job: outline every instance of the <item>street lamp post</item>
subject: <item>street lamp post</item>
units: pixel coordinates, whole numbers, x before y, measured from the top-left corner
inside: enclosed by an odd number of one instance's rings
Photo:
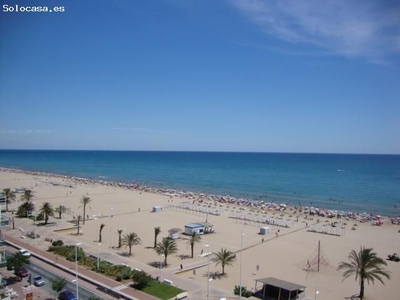
[[[97,272],[99,269],[99,260],[100,262],[99,255],[99,247],[101,244],[102,243],[97,243]]]
[[[160,261],[159,265],[160,269],[160,276],[159,281],[162,282],[162,258],[166,255],[162,254],[160,256]]]
[[[111,238],[112,232],[112,223],[113,213],[113,209],[111,206],[110,215],[110,256],[112,253],[112,241],[111,243],[112,236]]]
[[[75,246],[75,254],[76,270],[76,296],[77,300],[79,300],[79,291],[78,274],[78,265],[77,250],[78,246],[79,246],[83,243],[77,243]]]
[[[37,218],[36,214],[36,210],[35,210],[34,225],[34,232],[35,242],[35,246],[37,246],[37,242],[36,229],[36,222]]]
[[[243,239],[244,233],[241,233],[241,245],[240,252],[241,250],[240,259],[240,282],[239,295],[239,299],[242,299],[242,272],[243,258],[242,260],[243,252]]]
[[[207,272],[207,300],[211,299],[210,298],[210,269],[209,271],[210,265],[210,259],[209,246],[208,244],[204,246],[207,248],[208,265]]]
[[[37,219],[36,214],[36,207],[35,207],[34,216],[34,232],[35,246],[37,246],[36,230],[36,217]],[[34,206],[36,206],[36,202],[34,200],[32,203]]]

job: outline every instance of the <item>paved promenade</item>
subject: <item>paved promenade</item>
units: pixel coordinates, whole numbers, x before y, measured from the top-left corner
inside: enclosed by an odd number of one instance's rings
[[[27,219],[16,219],[15,229],[3,230],[2,232],[6,239],[9,243],[18,247],[24,248],[31,252],[33,256],[62,270],[66,271],[75,276],[75,263],[67,260],[59,256],[57,260],[55,255],[47,250],[51,243],[44,240],[47,238],[55,240],[62,239],[66,245],[73,245],[77,243],[73,235],[69,236],[59,234],[53,230],[63,228],[72,227],[70,223],[62,220],[56,226],[44,227],[37,227],[35,232],[41,236],[36,240],[25,236],[26,232],[33,230],[32,220]],[[189,299],[206,299],[207,295],[207,279],[205,278],[203,283],[177,275],[181,271],[180,267],[165,268],[161,270],[157,268],[151,267],[144,263],[117,254],[115,249],[101,249],[99,252],[101,259],[105,259],[115,264],[126,264],[132,267],[141,269],[155,277],[159,277],[161,272],[161,278],[172,281],[173,285],[189,292]],[[147,300],[155,300],[157,298],[141,292],[102,275],[87,269],[83,266],[78,266],[78,272],[80,280],[90,282],[96,286],[102,286],[117,292],[123,297],[128,299]],[[229,292],[213,288],[210,283],[210,299],[219,299],[222,297],[233,299]],[[202,261],[185,264],[183,271],[194,270],[200,267],[207,266],[207,257]],[[97,255],[97,247],[90,244],[83,243],[81,246],[87,254]]]

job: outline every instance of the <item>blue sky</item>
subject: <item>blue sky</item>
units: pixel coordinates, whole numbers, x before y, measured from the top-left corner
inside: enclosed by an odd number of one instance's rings
[[[251,0],[160,0],[46,1],[36,0],[35,5],[65,5],[65,13],[0,13],[0,149],[75,149],[299,152],[350,153],[387,153],[400,154],[400,2],[392,0],[273,1]],[[2,0],[2,5],[33,5],[33,0]]]

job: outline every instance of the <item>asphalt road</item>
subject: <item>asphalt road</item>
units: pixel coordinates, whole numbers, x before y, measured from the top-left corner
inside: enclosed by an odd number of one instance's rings
[[[37,288],[47,290],[45,291],[52,295],[55,295],[55,292],[51,288],[51,280],[55,279],[58,276],[43,268],[31,262],[31,264],[26,266],[26,269],[32,274],[32,278],[36,275],[40,275],[44,279],[45,285]],[[102,300],[108,298],[104,298],[94,292],[79,285],[79,299],[88,299],[91,297],[95,297]],[[76,286],[75,282],[67,281],[68,282],[64,290],[68,290],[75,294],[76,294]],[[23,279],[28,281],[28,277]]]
[[[36,275],[40,275],[44,279],[45,285],[36,288],[44,291],[50,295],[54,298],[59,298],[52,289],[51,286],[51,280],[57,277],[64,277],[68,282],[64,290],[68,290],[75,294],[76,294],[76,288],[75,277],[65,272],[58,270],[56,275],[52,266],[50,266],[43,262],[32,257],[31,256],[29,265],[25,265],[26,269],[32,274],[32,278]],[[100,294],[96,292],[96,288],[91,289],[87,288],[88,284],[80,279],[79,282],[79,300],[85,300],[91,297],[96,297],[96,299],[104,300],[111,299]],[[15,252],[13,248],[9,248],[6,252],[7,256]],[[27,284],[29,277],[26,277],[21,280]]]

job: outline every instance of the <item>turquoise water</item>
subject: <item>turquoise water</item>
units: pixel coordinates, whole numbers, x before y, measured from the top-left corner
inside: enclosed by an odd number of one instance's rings
[[[400,215],[400,155],[361,155],[327,154],[258,153],[189,152],[113,151],[60,151],[0,150],[0,166],[4,167],[82,177],[129,183],[133,182],[158,187],[221,195],[231,195],[239,198],[260,199],[265,201],[310,206],[349,211],[368,212],[389,215]]]

